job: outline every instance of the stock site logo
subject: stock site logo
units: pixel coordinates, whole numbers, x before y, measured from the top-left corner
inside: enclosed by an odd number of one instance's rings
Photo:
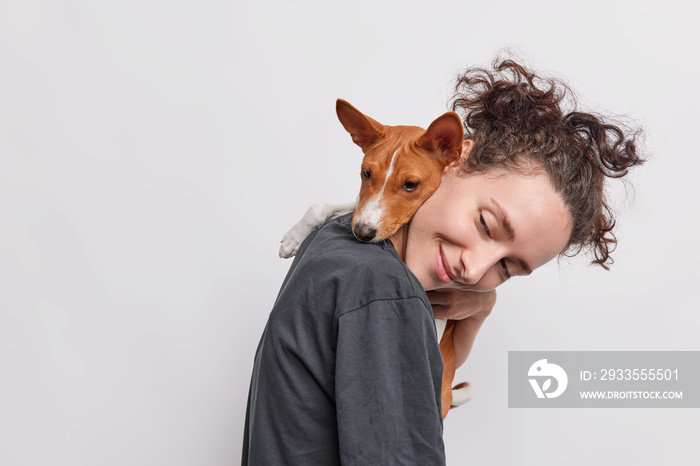
[[[535,362],[530,368],[528,372],[529,381],[538,398],[555,398],[561,395],[566,389],[568,382],[568,378],[566,372],[558,365],[552,363],[548,363],[546,359],[542,359]],[[553,379],[556,380],[556,388],[552,391],[550,391]]]

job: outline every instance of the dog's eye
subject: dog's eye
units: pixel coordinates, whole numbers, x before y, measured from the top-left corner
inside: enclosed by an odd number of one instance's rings
[[[403,190],[408,191],[408,192],[413,191],[419,186],[419,182],[418,182],[409,181],[405,183],[403,187]]]
[[[370,170],[363,170],[362,173],[363,178],[367,179],[368,181],[371,177],[371,173]]]

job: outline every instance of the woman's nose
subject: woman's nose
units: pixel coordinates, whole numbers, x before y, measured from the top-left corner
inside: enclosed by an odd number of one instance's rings
[[[495,249],[487,249],[483,248],[479,251],[464,251],[461,256],[463,269],[462,274],[462,280],[465,284],[472,285],[477,284],[482,278],[500,259],[500,252]]]

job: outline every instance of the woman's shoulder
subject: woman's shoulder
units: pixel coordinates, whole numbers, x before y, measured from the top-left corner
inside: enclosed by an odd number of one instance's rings
[[[399,258],[398,254],[389,240],[378,243],[362,243],[352,235],[350,224],[352,214],[349,214],[329,221],[312,234],[302,246],[296,259],[298,271],[317,282],[325,282],[347,297],[343,298],[353,302],[357,296],[362,301],[381,299],[396,299],[410,297],[426,297],[425,293],[416,278]]]
[[[315,237],[311,239],[307,249],[299,252],[304,256],[309,256],[309,260],[316,262],[327,262],[337,269],[343,269],[352,272],[377,275],[378,280],[383,276],[396,274],[403,275],[408,270],[400,259],[390,240],[386,240],[378,243],[368,243],[359,241],[351,232],[351,221],[352,213],[336,218],[332,219],[319,228]]]

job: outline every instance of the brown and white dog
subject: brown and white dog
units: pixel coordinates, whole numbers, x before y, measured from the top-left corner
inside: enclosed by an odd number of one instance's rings
[[[354,211],[352,222],[352,233],[360,240],[368,242],[380,242],[390,237],[409,221],[421,204],[431,196],[438,186],[445,167],[460,157],[463,137],[463,128],[459,117],[453,112],[445,113],[430,124],[427,130],[414,126],[392,126],[384,125],[365,115],[344,100],[338,99],[336,103],[336,112],[341,123],[364,153],[361,170],[362,186],[356,202],[345,204],[317,204],[311,207],[300,221],[291,228],[282,239],[279,253],[281,257],[291,257],[296,253],[302,241],[317,227],[330,218]],[[451,389],[456,367],[456,357],[452,336],[455,323],[436,318],[436,325],[444,367],[442,386],[442,416],[446,416],[449,408],[467,402],[471,397],[471,388],[466,382]]]

